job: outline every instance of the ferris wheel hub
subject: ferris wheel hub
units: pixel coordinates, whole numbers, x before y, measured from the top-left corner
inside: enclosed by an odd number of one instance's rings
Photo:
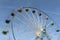
[[[40,32],[36,32],[36,36],[40,36]]]

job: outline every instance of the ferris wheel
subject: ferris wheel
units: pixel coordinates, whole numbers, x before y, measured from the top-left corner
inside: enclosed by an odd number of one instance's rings
[[[1,36],[4,35],[4,38],[0,38],[3,40],[5,40],[3,39],[8,40],[53,40],[53,37],[57,37],[53,35],[58,35],[55,33],[60,31],[58,28],[57,30],[58,26],[55,22],[51,17],[48,16],[50,15],[48,15],[44,12],[36,8],[28,7],[21,7],[23,8],[19,8],[16,10],[12,10],[10,14],[4,19],[4,23],[2,29],[1,27],[2,33],[1,31]],[[7,35],[7,36],[6,37],[6,35]],[[6,38],[7,39],[5,39],[5,38]],[[57,39],[56,38],[56,40],[57,40]]]

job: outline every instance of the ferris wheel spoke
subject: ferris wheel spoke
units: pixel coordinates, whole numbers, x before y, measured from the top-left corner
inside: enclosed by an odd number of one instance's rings
[[[46,26],[47,21],[44,21],[44,26]]]
[[[29,19],[25,17],[27,16],[25,16],[21,14],[20,14],[23,18],[31,23],[33,22],[30,20],[30,17]]]
[[[43,26],[43,17],[41,15],[40,19],[41,17],[41,26]]]
[[[15,17],[18,21],[23,23],[23,24],[29,25],[27,26],[32,25],[33,27],[34,23],[33,25],[30,23],[25,21],[25,22],[20,19],[21,18]],[[29,24],[27,24],[27,23],[28,23]]]
[[[51,23],[50,22],[45,26],[48,27]]]
[[[33,20],[34,26],[35,28],[37,26],[37,22],[34,14],[32,13],[31,12],[34,22]]]
[[[24,17],[24,20],[27,20],[26,23],[28,20],[31,21],[24,16],[22,15],[21,15],[23,19]],[[19,17],[16,16],[16,18],[22,21]],[[24,21],[23,20],[23,22],[24,22]]]
[[[33,24],[34,26],[33,21],[30,20],[30,18],[28,19],[28,18],[26,18],[26,16],[21,15],[25,20],[27,20],[27,21],[25,21],[25,23],[28,23],[28,24]],[[20,18],[17,18],[20,19],[22,21]],[[24,22],[24,21],[23,22]]]
[[[29,18],[30,20],[34,20],[33,19],[29,14],[27,11],[26,14]]]
[[[19,18],[17,17],[15,17],[18,21],[24,23],[22,24],[27,24]]]
[[[38,13],[36,13],[38,21],[37,24],[38,22],[38,26],[39,28],[41,24],[40,21]]]
[[[36,27],[37,23],[36,23],[37,22],[35,18],[35,15],[33,13],[31,13],[32,17],[30,16],[29,12],[26,12],[26,14],[29,18],[31,22],[31,24],[33,24],[33,26],[35,26]],[[25,8],[29,10],[28,8]],[[34,17],[32,18],[32,17]]]
[[[33,21],[33,25],[36,26],[37,25],[36,21],[37,22],[35,18],[35,15],[32,13],[35,13],[35,11],[32,11],[31,13],[32,17],[30,15],[28,11],[29,11],[29,10],[30,9],[30,10],[31,11],[33,9],[28,8],[26,6],[25,10],[26,8],[25,12],[26,10],[26,14],[29,18],[32,24]]]

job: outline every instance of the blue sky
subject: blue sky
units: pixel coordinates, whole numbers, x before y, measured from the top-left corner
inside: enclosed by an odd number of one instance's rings
[[[6,11],[9,12],[9,10],[15,9],[19,7],[24,7],[25,6],[25,7],[34,7],[44,11],[46,11],[47,14],[49,14],[49,15],[54,15],[53,17],[55,17],[56,18],[57,17],[57,20],[60,22],[59,20],[60,20],[59,16],[60,16],[60,11],[59,10],[60,10],[60,5],[59,4],[60,4],[60,0],[34,0],[32,1],[32,0],[0,0],[0,10],[1,10],[1,14],[6,14],[2,12],[2,10],[6,12]],[[56,14],[55,16],[54,14]],[[7,11],[8,10],[8,11]],[[56,16],[56,17],[55,17]]]
[[[8,14],[10,14],[13,9],[18,9],[20,7],[33,7],[43,11],[49,15],[53,20],[54,18],[54,20],[60,27],[60,0],[0,0],[0,19],[1,21],[0,22],[1,22],[6,18]],[[1,25],[2,24],[0,24],[0,25]]]

